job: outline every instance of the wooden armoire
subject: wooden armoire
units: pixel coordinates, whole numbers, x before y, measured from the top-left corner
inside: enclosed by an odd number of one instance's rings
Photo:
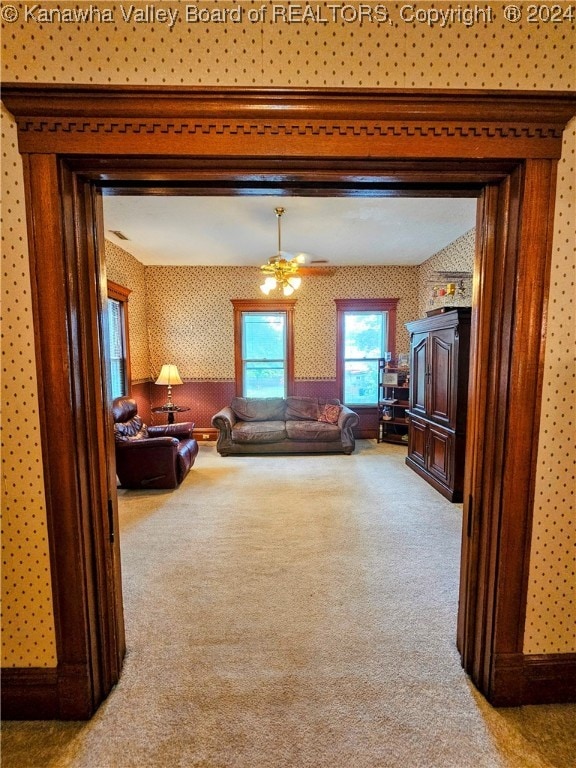
[[[464,476],[471,309],[467,308],[454,308],[406,324],[411,339],[409,408],[407,414],[409,425],[408,453],[406,463],[448,499],[454,502],[462,502]]]

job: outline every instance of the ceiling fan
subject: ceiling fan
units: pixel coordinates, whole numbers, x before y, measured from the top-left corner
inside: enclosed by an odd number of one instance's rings
[[[324,275],[333,274],[334,270],[330,268],[320,267],[308,267],[304,266],[306,255],[302,253],[294,255],[281,250],[281,218],[285,211],[284,207],[276,207],[274,211],[277,217],[278,231],[278,250],[277,254],[269,258],[266,264],[260,267],[262,273],[266,276],[264,282],[260,287],[261,291],[267,295],[275,288],[282,288],[284,296],[290,296],[301,284],[301,275]]]

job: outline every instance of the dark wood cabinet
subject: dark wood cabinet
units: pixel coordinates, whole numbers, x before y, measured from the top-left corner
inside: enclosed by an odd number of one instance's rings
[[[406,324],[411,338],[409,407],[407,411],[409,432],[407,464],[451,501],[460,502],[463,497],[463,490],[470,337],[471,308],[456,308]]]

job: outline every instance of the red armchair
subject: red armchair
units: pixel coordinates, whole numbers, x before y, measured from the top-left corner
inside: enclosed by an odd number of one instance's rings
[[[184,480],[193,465],[198,451],[197,441],[192,438],[193,423],[189,422],[178,423],[161,426],[146,426],[137,412],[137,404],[132,398],[120,397],[113,401],[112,411],[113,415],[117,475],[122,488],[137,489],[174,489]]]

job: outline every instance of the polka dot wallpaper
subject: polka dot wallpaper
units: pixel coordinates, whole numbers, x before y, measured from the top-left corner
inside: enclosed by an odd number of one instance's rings
[[[188,379],[234,380],[234,339],[232,298],[263,298],[259,288],[262,276],[256,268],[190,267],[150,267],[145,268],[148,297],[148,329],[150,344],[151,375],[155,375],[162,363],[169,359],[177,364],[181,375]],[[398,307],[398,333],[402,350],[407,350],[408,340],[403,324],[415,316],[417,309],[417,286],[414,267],[341,267],[330,277],[307,277],[298,291],[295,315],[295,379],[334,379],[336,352],[336,298],[401,297]],[[171,312],[166,312],[166,296],[170,298]]]
[[[107,275],[110,279],[131,289],[129,304],[132,374],[133,382],[156,378],[162,363],[169,359],[177,365],[182,376],[189,381],[234,381],[234,339],[232,298],[262,298],[259,288],[260,274],[257,269],[249,268],[143,266],[129,252],[106,240]],[[473,229],[419,267],[340,267],[333,276],[307,277],[298,292],[295,316],[295,374],[297,379],[334,379],[336,354],[336,298],[399,298],[397,317],[397,353],[407,352],[410,344],[404,323],[424,314],[433,304],[430,300],[431,286],[435,285],[434,276],[447,273],[472,273],[474,253],[474,233]],[[465,279],[466,290],[451,303],[469,306],[471,300],[469,289],[470,277]]]
[[[49,667],[55,665],[55,643],[45,500],[41,453],[30,280],[23,194],[22,166],[17,150],[16,131],[9,115],[2,112],[2,333],[1,344],[2,366],[2,598],[2,665],[18,667]]]
[[[3,36],[4,76],[23,81],[83,83],[188,84],[252,86],[346,86],[357,87],[569,89],[574,86],[574,26],[570,19],[529,18],[528,3],[519,2],[523,18],[505,19],[501,2],[477,4],[488,12],[439,17],[437,8],[474,8],[472,4],[411,3],[294,3],[250,0],[191,3],[187,0],[170,0],[160,5],[171,12],[163,22],[158,15],[145,11],[155,4],[138,3],[93,2],[83,17],[70,13],[77,3],[39,3],[44,12],[29,12],[30,4],[14,3],[13,23],[6,23]],[[208,16],[218,10],[220,16]]]
[[[565,151],[558,170],[558,191],[556,207],[554,243],[548,315],[548,329],[544,369],[543,395],[538,458],[539,471],[536,484],[532,550],[525,643],[525,653],[572,652],[576,650],[576,379],[576,337],[576,227],[575,223],[576,193],[576,119],[565,134]]]
[[[144,15],[150,3],[133,2],[134,13],[126,18],[128,4],[48,2],[36,4],[10,3],[12,14],[2,14],[2,77],[6,81],[119,84],[421,88],[576,89],[574,22],[566,17],[528,20],[529,3],[519,2],[521,19],[504,19],[502,3],[487,1],[484,17],[457,16],[438,18],[438,8],[469,9],[469,5],[418,2],[419,13],[402,17],[400,10],[411,3],[388,3],[389,18],[358,17],[360,3],[339,4],[334,18],[289,18],[285,2],[263,3],[258,0],[217,3],[220,10],[241,8],[240,18],[204,21],[214,3],[166,0],[161,7],[179,12],[170,22]],[[4,611],[11,630],[4,634],[3,666],[55,666],[41,453],[39,444],[36,388],[21,163],[15,148],[15,131],[11,116],[3,112],[3,249],[5,289],[3,313],[4,484]],[[530,652],[576,651],[576,641],[569,631],[576,619],[567,580],[574,555],[573,540],[574,500],[569,486],[573,475],[573,410],[574,372],[568,359],[567,335],[574,306],[563,293],[574,278],[574,123],[567,136],[560,172],[542,422],[526,645]],[[229,329],[217,342],[213,361],[205,358],[208,318],[219,311],[215,303],[203,309],[192,298],[185,340],[194,344],[194,361],[183,375],[230,377],[230,364],[223,351],[229,348]],[[297,359],[297,377],[333,374],[332,342],[317,330],[323,309],[301,312],[296,331],[300,339],[315,333],[320,352],[317,361],[310,352]],[[342,283],[336,276],[331,283],[311,282],[302,291],[301,306],[324,294],[351,295],[363,278],[351,270]],[[243,275],[232,297],[252,296],[253,282]],[[152,372],[158,368],[158,340],[151,340],[149,365]],[[134,374],[140,377],[146,367],[144,351],[133,360]],[[407,300],[418,310],[417,287]],[[157,310],[157,299],[150,295],[151,319]],[[186,17],[186,5],[197,9],[196,18]],[[168,320],[163,331],[169,336],[176,330]],[[26,442],[17,427],[27,422]],[[328,4],[310,5],[325,14]],[[267,10],[261,19],[254,14],[264,6]],[[75,7],[89,15],[73,17]],[[378,287],[378,295],[387,287],[384,279]],[[221,274],[211,278],[224,287]],[[11,371],[18,372],[17,382],[10,378]]]

